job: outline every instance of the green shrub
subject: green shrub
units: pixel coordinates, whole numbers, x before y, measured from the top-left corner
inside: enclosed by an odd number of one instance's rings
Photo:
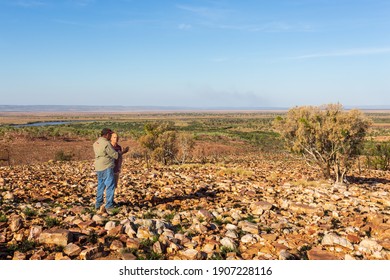
[[[353,161],[359,155],[361,146],[363,142],[371,122],[361,111],[357,110],[344,111],[340,104],[329,104],[327,105],[318,107],[308,106],[296,107],[289,110],[285,118],[277,118],[274,123],[274,128],[279,132],[291,151],[301,155],[304,160],[310,165],[316,165],[321,171],[326,179],[333,178],[336,182],[343,183],[347,173],[350,169]]]
[[[145,133],[139,140],[140,144],[146,149],[146,156],[153,159],[158,161],[166,165],[174,162],[176,158],[178,153],[177,142],[177,134],[174,128],[173,122],[164,122],[160,123],[156,122],[157,123],[150,123],[146,124],[144,129]]]
[[[61,151],[56,152],[54,160],[57,161],[70,161],[72,160],[74,155],[69,153],[65,153],[63,150],[59,150]]]
[[[15,244],[12,244],[9,248],[9,250],[14,251],[18,251],[24,253],[31,250],[35,248],[36,244],[34,241],[26,240],[24,240],[19,243]]]
[[[23,212],[26,216],[31,217],[37,215],[37,211],[28,207],[26,207],[23,211]]]
[[[47,217],[45,220],[46,226],[49,228],[60,225],[60,221],[58,219],[50,217]]]
[[[94,244],[96,244],[98,240],[98,235],[94,230],[90,230],[92,231],[88,234],[87,238],[87,242]]]
[[[0,216],[0,222],[7,222],[8,220],[6,216],[2,214]]]
[[[390,141],[384,142],[377,142],[369,141],[371,142],[367,142],[364,148],[363,153],[365,155],[367,168],[379,170],[385,170],[383,171],[389,170],[390,164]]]

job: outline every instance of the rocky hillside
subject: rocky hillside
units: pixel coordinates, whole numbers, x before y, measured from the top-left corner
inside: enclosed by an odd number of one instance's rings
[[[0,259],[31,259],[35,260],[52,259],[212,259],[265,259],[269,260],[282,259],[340,259],[390,259],[390,172],[365,171],[350,180],[349,185],[335,185],[330,182],[316,180],[320,175],[298,161],[287,157],[275,158],[254,154],[228,159],[219,164],[200,164],[147,168],[142,161],[126,158],[124,164],[119,188],[116,192],[116,210],[113,215],[98,214],[94,208],[96,185],[96,178],[91,161],[55,162],[7,167],[0,167]]]

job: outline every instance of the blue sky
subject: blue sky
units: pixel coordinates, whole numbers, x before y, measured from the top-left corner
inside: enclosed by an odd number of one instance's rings
[[[161,1],[142,0],[0,0],[0,104],[19,105],[113,105],[136,106],[254,107],[312,105],[339,102],[346,106],[375,105],[390,105],[390,0],[380,0],[192,0]]]

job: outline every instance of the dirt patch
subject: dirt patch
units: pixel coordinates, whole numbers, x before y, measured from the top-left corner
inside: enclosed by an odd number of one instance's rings
[[[18,138],[11,142],[4,140],[0,142],[3,149],[7,149],[9,152],[10,165],[36,164],[58,159],[60,153],[70,156],[70,159],[78,161],[89,160],[93,161],[94,157],[92,146],[94,141],[84,139],[76,138],[50,139],[36,139]],[[130,154],[134,152],[135,149],[139,149],[137,143],[132,140],[125,140],[120,143],[123,147],[128,146],[130,147]],[[0,166],[8,165],[7,161],[0,161]]]
[[[61,138],[52,138],[38,137],[32,138],[22,135],[16,135],[0,141],[3,151],[7,150],[7,154],[9,154],[9,165],[19,165],[43,163],[54,160],[55,161],[61,160],[62,157],[74,161],[78,161],[91,160],[93,163],[94,155],[92,145],[95,140],[91,140],[80,138],[63,137]],[[197,160],[204,162],[217,161],[227,156],[242,154],[248,152],[249,147],[243,142],[237,141],[226,141],[222,143],[204,140],[198,140],[189,156],[188,159]],[[129,151],[124,157],[139,158],[143,158],[143,149],[137,141],[133,139],[128,139],[122,138],[120,144],[123,148],[129,145]],[[0,161],[0,166],[4,166],[8,165],[8,161]]]

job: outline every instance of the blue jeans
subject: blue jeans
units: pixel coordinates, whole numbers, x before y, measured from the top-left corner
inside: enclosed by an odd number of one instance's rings
[[[114,201],[115,183],[115,179],[114,175],[113,168],[109,168],[102,171],[97,171],[98,184],[97,189],[96,201],[95,208],[97,209],[103,204],[104,200],[104,190],[106,190],[106,203],[105,207],[106,209],[114,207]]]

